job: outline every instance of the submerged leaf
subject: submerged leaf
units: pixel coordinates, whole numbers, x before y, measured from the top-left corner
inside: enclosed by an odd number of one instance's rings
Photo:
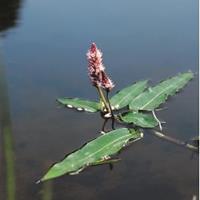
[[[81,148],[73,153],[69,154],[65,159],[60,162],[55,164],[51,167],[47,173],[41,180],[42,181],[54,178],[61,176],[65,174],[77,174],[81,171],[88,166],[96,165],[101,163],[105,163],[102,161],[110,160],[112,155],[116,154],[117,153],[125,146],[131,141],[137,140],[141,138],[143,136],[139,132],[132,129],[130,130],[126,128],[120,128],[107,133],[104,135],[102,135],[97,138],[86,144]]]
[[[129,105],[130,109],[137,111],[138,110],[146,110],[151,111],[158,107],[158,106],[166,101],[168,97],[173,95],[186,85],[190,79],[191,80],[193,77],[193,73],[190,72],[186,73],[180,74],[176,76],[166,80],[162,82],[156,86],[152,88],[150,88],[146,91],[134,98]]]
[[[151,115],[150,114],[146,114],[135,112],[129,112],[123,115],[120,115],[120,119],[125,122],[128,123],[132,123],[137,126],[139,126],[145,128],[153,128],[157,126],[158,124],[158,123],[155,118]]]
[[[100,104],[96,102],[87,100],[85,100],[77,98],[58,98],[57,101],[62,104],[69,108],[74,108],[78,110],[79,111],[98,112],[96,111],[100,110]]]
[[[146,80],[144,81],[140,81],[136,83],[121,90],[110,99],[111,105],[112,106],[114,110],[120,109],[128,105],[132,100],[134,98],[141,93],[147,88],[147,82]]]

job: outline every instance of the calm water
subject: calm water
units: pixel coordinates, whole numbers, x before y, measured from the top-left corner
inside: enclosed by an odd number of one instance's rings
[[[198,72],[198,0],[153,0],[149,1],[139,0],[111,1],[73,0],[42,0],[0,0],[1,69],[5,68],[5,74],[1,71],[1,79],[5,78],[7,83],[0,93],[5,95],[3,109],[7,116],[1,121],[12,127],[12,135],[14,154],[11,164],[15,165],[16,193],[11,200],[108,200],[113,199],[120,200],[125,199],[148,200],[192,200],[193,195],[198,195],[198,156],[192,158],[192,153],[188,150],[154,137],[147,132],[144,139],[136,143],[121,154],[122,161],[116,164],[111,172],[107,165],[88,169],[77,176],[64,176],[53,181],[38,185],[34,184],[47,170],[49,166],[63,158],[65,154],[79,147],[96,136],[101,127],[102,121],[98,114],[89,114],[79,113],[62,108],[55,102],[55,98],[66,96],[96,99],[96,91],[90,85],[87,75],[87,63],[85,54],[91,42],[95,41],[104,53],[104,62],[108,72],[116,84],[115,91],[137,80],[149,78],[152,84],[162,79],[190,69],[194,72]],[[198,76],[178,95],[170,99],[166,105],[167,109],[158,113],[159,117],[168,123],[164,127],[164,132],[179,139],[186,140],[198,134]],[[0,153],[0,200],[6,200],[6,171],[4,154],[6,148],[1,134]]]

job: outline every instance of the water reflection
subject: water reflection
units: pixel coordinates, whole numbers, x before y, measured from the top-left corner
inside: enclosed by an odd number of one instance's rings
[[[1,146],[1,164],[0,170],[1,169],[0,173],[2,178],[0,181],[1,185],[1,191],[0,198],[10,200],[15,200],[16,194],[16,186],[15,163],[14,142],[13,140],[12,127],[9,102],[10,102],[8,94],[8,89],[6,77],[6,68],[3,61],[1,49],[0,50],[0,122],[1,134],[0,136],[2,145]],[[21,5],[21,0],[0,0],[0,42],[2,42],[1,37],[5,36],[5,32],[9,29],[15,27],[17,23],[19,14],[19,9]]]
[[[0,54],[0,118],[2,146],[3,147],[2,151],[4,154],[3,158],[1,163],[5,163],[5,165],[2,165],[2,169],[4,166],[4,168],[1,172],[1,173],[5,172],[5,176],[1,175],[4,177],[5,181],[6,184],[1,184],[3,185],[2,189],[4,188],[6,191],[6,199],[10,200],[14,200],[15,198],[16,187],[15,176],[15,166],[14,159],[15,161],[14,152],[13,142],[12,129],[9,101],[7,87],[7,83],[5,77],[5,69],[3,63],[3,61]],[[5,193],[1,192],[2,196],[3,195]]]
[[[2,54],[0,54],[0,129],[1,148],[0,150],[1,154],[0,159],[1,159],[0,174],[1,179],[0,180],[0,186],[1,184],[0,193],[0,199],[13,200],[17,199],[16,192],[16,185],[17,187],[16,178],[15,161],[14,142],[13,138],[11,118],[9,101],[8,89],[6,77],[6,68],[3,62]],[[22,2],[21,0],[0,0],[0,37],[2,37],[6,35],[6,31],[16,26],[19,19],[19,10],[21,6]],[[48,183],[44,183],[41,192],[41,200],[52,200],[52,183],[50,182]],[[2,40],[0,38],[0,43]]]
[[[15,144],[15,166],[17,178],[17,199],[21,200],[50,199],[60,200],[69,199],[127,199],[147,199],[158,199],[185,200],[192,199],[192,194],[198,194],[198,163],[194,160],[190,161],[190,152],[147,135],[144,140],[134,145],[127,151],[122,153],[123,161],[116,164],[111,172],[106,165],[88,170],[78,176],[65,176],[45,185],[35,183],[46,171],[51,164],[60,160],[68,153],[95,137],[102,123],[97,115],[83,115],[56,107],[55,98],[65,96],[79,96],[84,98],[95,99],[97,94],[91,89],[86,72],[85,52],[91,40],[95,40],[105,52],[105,63],[116,84],[117,90],[129,84],[133,81],[149,78],[154,82],[190,69],[197,72],[197,32],[197,0],[192,1],[184,0],[172,0],[164,1],[154,0],[146,2],[140,0],[110,1],[103,0],[97,2],[88,0],[82,1],[72,1],[40,0],[28,0],[24,2],[17,0],[0,0],[0,24],[2,34],[8,33],[11,28],[17,27],[17,31],[4,38],[4,54],[9,92],[10,109],[12,116],[13,137]],[[174,98],[170,99],[167,105],[168,109],[159,113],[159,117],[167,122],[165,131],[175,137],[185,140],[196,135],[198,120],[198,99],[197,94],[198,82],[196,77],[184,91]],[[20,15],[21,16],[20,26],[18,23]],[[23,3],[23,9],[19,9]]]
[[[43,183],[43,188],[41,192],[42,192],[42,200],[52,200],[53,196],[53,192],[52,188],[53,190],[52,186],[53,182],[52,181],[48,181],[50,182]]]
[[[19,9],[20,9],[22,4],[22,0],[0,0],[0,32],[1,32],[0,36],[1,36],[5,35],[5,31],[16,26],[18,21],[19,15]]]

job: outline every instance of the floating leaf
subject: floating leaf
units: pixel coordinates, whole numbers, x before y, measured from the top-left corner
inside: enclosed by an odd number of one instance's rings
[[[100,104],[96,102],[87,100],[85,100],[77,98],[58,98],[57,101],[62,104],[69,108],[74,108],[78,110],[79,111],[98,112],[96,111],[100,110]]]
[[[157,126],[158,124],[158,123],[153,116],[149,114],[145,114],[136,112],[128,112],[128,113],[120,115],[120,119],[125,122],[128,123],[132,123],[137,126],[139,126],[145,128],[153,128]]]
[[[121,160],[122,159],[117,158],[113,158],[113,160],[111,157],[110,159],[101,161],[98,161],[92,164],[92,166],[100,165],[105,164],[112,164],[117,162]]]
[[[121,90],[116,94],[112,97],[111,97],[110,101],[113,108],[113,110],[121,109],[122,108],[128,105],[132,100],[134,98],[137,96],[147,88],[147,81],[145,80],[146,81],[141,81],[136,83]]]
[[[146,110],[151,111],[158,107],[158,106],[166,101],[168,96],[172,96],[173,95],[186,85],[190,79],[191,80],[193,77],[193,73],[189,72],[187,73],[180,74],[176,76],[166,80],[162,82],[156,86],[152,88],[150,88],[146,91],[142,93],[132,100],[130,104],[129,105],[130,109],[137,111],[138,110]]]
[[[41,180],[42,181],[54,178],[61,176],[65,174],[77,174],[81,171],[88,166],[90,166],[98,164],[103,163],[103,161],[110,160],[112,155],[113,155],[120,151],[124,146],[128,145],[130,141],[134,141],[140,139],[142,136],[142,134],[132,129],[130,130],[126,128],[122,128],[120,129],[114,130],[105,134],[106,135],[102,135],[97,138],[86,144],[81,148],[73,153],[69,154],[65,159],[60,162],[55,164],[51,167],[47,173]]]

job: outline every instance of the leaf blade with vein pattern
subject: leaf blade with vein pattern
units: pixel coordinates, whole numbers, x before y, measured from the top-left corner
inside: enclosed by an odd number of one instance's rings
[[[159,125],[158,124],[158,123],[153,116],[149,114],[145,114],[136,112],[129,112],[125,114],[123,116],[123,113],[120,117],[121,120],[127,123],[132,123],[137,126],[139,126],[143,128],[153,128]]]
[[[65,174],[71,174],[69,173],[77,174],[81,171],[88,166],[90,166],[99,162],[99,163],[108,159],[113,155],[120,151],[130,140],[137,140],[141,138],[141,133],[132,129],[131,130],[131,131],[126,128],[120,128],[107,133],[104,135],[102,135],[88,143],[78,150],[68,155],[65,159],[60,162],[53,165],[41,180],[42,181],[54,178],[61,176]]]
[[[58,98],[57,101],[63,105],[69,108],[74,108],[80,111],[96,112],[100,110],[100,104],[98,102],[86,100],[81,99],[77,98]]]
[[[114,109],[114,110],[123,108],[124,107],[128,105],[131,101],[131,100],[142,92],[147,88],[147,80],[143,81],[140,81],[136,83],[121,90],[110,99],[111,105]]]
[[[144,110],[151,111],[158,107],[158,106],[166,101],[168,97],[173,95],[186,85],[193,77],[193,73],[191,72],[186,73],[180,74],[176,76],[166,80],[162,82],[156,86],[152,88],[150,88],[146,91],[139,95],[134,99],[133,99],[129,105],[129,108],[135,111],[140,110]]]

